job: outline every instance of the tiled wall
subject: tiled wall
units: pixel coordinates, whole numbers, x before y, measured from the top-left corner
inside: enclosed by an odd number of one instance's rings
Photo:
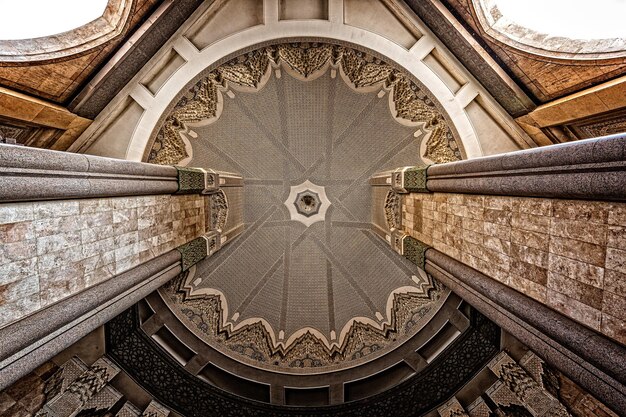
[[[428,194],[411,194],[403,196],[403,226],[407,233],[446,254],[586,325],[626,344],[626,204],[569,200],[432,193]]]
[[[42,202],[0,204],[0,327],[52,303],[111,277],[196,238],[205,232],[204,197],[197,195],[157,195]]]

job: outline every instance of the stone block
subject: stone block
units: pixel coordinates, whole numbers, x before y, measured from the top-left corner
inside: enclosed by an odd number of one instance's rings
[[[550,235],[555,236],[569,238],[591,243],[598,245],[606,245],[607,239],[607,234],[608,226],[601,224],[596,224],[584,221],[572,220],[566,219],[552,218],[550,226]]]
[[[35,236],[34,230],[33,223],[29,221],[24,221],[26,222],[21,222],[4,224],[0,225],[0,242],[5,243],[10,243],[33,239]]]
[[[615,203],[609,207],[608,216],[608,224],[613,225],[626,226],[626,203]]]
[[[490,209],[484,209],[483,217],[484,221],[492,223],[506,226],[510,226],[511,222],[512,212],[510,211]]]
[[[484,209],[490,209],[501,210],[512,211],[514,207],[515,203],[515,198],[511,197],[501,196],[485,196],[483,202],[484,200]]]
[[[527,279],[523,276],[520,276],[516,274],[510,274],[509,280],[508,282],[511,287],[524,294],[542,303],[546,304],[546,298],[547,290],[545,286],[532,280]]]
[[[511,279],[515,277],[522,277],[527,280],[529,280],[537,284],[544,286],[547,284],[548,270],[544,268],[512,258],[511,261],[510,271]]]
[[[623,297],[626,297],[626,274],[622,273],[612,270],[606,270],[604,276],[604,290],[608,291]]]
[[[607,224],[610,210],[611,212],[611,207],[610,203],[581,201],[577,200],[554,200],[553,205],[553,216],[556,218],[583,221],[600,224]]]
[[[462,223],[462,228],[468,230],[480,233],[484,233],[483,227],[484,223],[482,221],[470,219],[468,218],[463,218]]]
[[[547,305],[567,316],[591,328],[600,331],[601,315],[601,311],[553,290],[549,289],[547,291]]]
[[[80,212],[81,214],[90,213],[95,213],[109,211],[113,210],[112,199],[108,198],[102,198],[100,199],[88,199],[79,201]]]
[[[610,292],[605,292],[604,295],[602,308],[602,312],[610,315],[618,319],[626,321],[626,298]]]
[[[547,233],[535,232],[513,228],[512,227],[510,239],[512,243],[523,246],[526,246],[548,252],[549,248],[549,236]]]
[[[510,241],[511,228],[508,226],[500,225],[495,223],[485,222],[483,225],[483,231],[485,235],[499,238],[505,240]]]
[[[47,254],[67,249],[81,244],[81,236],[80,231],[71,231],[67,232],[37,238],[37,255],[41,256]]]
[[[601,327],[601,332],[606,335],[612,338],[625,345],[626,345],[626,322],[623,320],[614,317],[606,313],[602,313],[601,320],[602,320]]]
[[[34,219],[40,219],[56,217],[74,216],[80,213],[79,200],[66,200],[64,201],[43,201],[34,203]]]
[[[550,222],[550,217],[539,216],[531,214],[517,212],[512,215],[511,220],[511,225],[513,228],[530,231],[537,232],[546,232],[549,230]]]
[[[621,249],[622,250],[626,250],[626,227],[620,226],[609,226],[608,229],[607,242],[607,246],[613,248]]]
[[[6,203],[4,204],[0,204],[0,225],[11,223],[15,223],[20,222],[34,220],[34,214],[33,203]]]
[[[583,283],[553,272],[548,272],[547,288],[554,291],[585,304],[598,310],[602,310],[603,294],[603,290]]]
[[[563,275],[570,278],[598,288],[603,288],[604,268],[600,267],[565,257],[550,253],[548,263],[548,269],[553,272]]]
[[[548,252],[521,245],[511,244],[511,258],[513,258],[529,264],[535,265],[542,268],[547,269],[548,265]]]
[[[606,248],[603,246],[571,239],[552,236],[550,240],[549,251],[551,253],[574,259],[597,266],[604,267],[605,262]]]
[[[514,208],[521,213],[523,213],[540,216],[552,216],[552,199],[536,198],[519,198],[515,200]]]
[[[31,275],[36,268],[38,259],[37,257],[32,257],[21,260],[0,265],[0,285],[12,282],[20,277],[27,276]]]
[[[612,248],[608,248],[606,251],[606,269],[609,269],[617,271],[623,274],[626,274],[626,251],[618,249]]]
[[[0,265],[2,265],[30,258],[36,256],[37,250],[36,239],[32,239],[30,240],[26,240],[10,243],[4,243],[0,244]]]

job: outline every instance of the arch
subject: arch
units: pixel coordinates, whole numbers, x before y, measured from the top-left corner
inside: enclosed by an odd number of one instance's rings
[[[357,44],[378,54],[402,68],[423,84],[438,101],[454,127],[462,143],[467,158],[482,156],[483,152],[471,122],[465,111],[467,97],[463,94],[454,95],[445,84],[420,58],[430,52],[434,46],[429,36],[424,36],[411,48],[407,49],[380,35],[363,29],[343,24],[336,24],[326,21],[274,21],[239,32],[218,41],[199,51],[184,37],[179,37],[172,47],[187,61],[161,86],[155,97],[148,97],[142,92],[137,94],[148,99],[141,103],[145,110],[134,131],[126,153],[126,159],[139,161],[143,159],[146,148],[160,123],[161,119],[181,91],[192,81],[199,77],[208,67],[221,63],[244,50],[252,49],[259,45],[279,42],[287,39],[312,39],[338,41],[342,43]]]

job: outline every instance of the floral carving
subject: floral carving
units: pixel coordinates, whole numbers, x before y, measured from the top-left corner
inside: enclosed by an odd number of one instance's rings
[[[351,324],[343,340],[330,345],[311,332],[305,332],[288,344],[275,344],[275,336],[259,321],[236,328],[224,321],[221,296],[210,294],[192,294],[186,284],[187,274],[184,273],[161,288],[159,292],[186,326],[200,334],[204,338],[244,357],[249,361],[284,368],[312,368],[333,366],[362,358],[382,350],[399,339],[409,338],[423,323],[424,318],[441,304],[442,297],[447,290],[436,281],[429,277],[415,292],[393,294],[390,322],[378,328],[367,323],[356,320]]]
[[[322,43],[292,43],[266,47],[247,53],[216,68],[190,88],[180,99],[157,133],[148,157],[148,162],[160,164],[177,164],[189,157],[185,141],[190,125],[219,117],[221,92],[233,87],[256,90],[262,86],[263,80],[273,66],[285,65],[292,71],[304,78],[310,78],[330,68],[340,69],[355,89],[379,87],[392,90],[392,99],[395,110],[395,117],[414,123],[421,123],[428,135],[424,157],[439,163],[460,160],[461,156],[459,146],[442,114],[428,94],[402,72],[381,60],[359,51],[347,47]]]

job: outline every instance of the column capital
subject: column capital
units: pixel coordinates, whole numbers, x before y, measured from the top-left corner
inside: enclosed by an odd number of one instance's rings
[[[426,193],[430,192],[427,187],[427,171],[430,165],[424,166],[411,166],[399,168],[393,171],[391,175],[391,184],[394,191],[398,193],[404,193],[417,192]]]
[[[202,168],[186,167],[175,166],[177,171],[178,185],[178,190],[175,194],[191,194],[198,193],[207,194],[215,192],[219,189],[219,174],[212,170],[206,170]]]
[[[221,248],[221,235],[219,231],[212,230],[206,234],[176,248],[180,252],[181,256],[182,269],[184,272],[205,258],[212,255]]]
[[[407,259],[423,270],[425,269],[426,255],[426,251],[431,248],[430,246],[413,237],[402,232],[402,235],[398,234],[392,233],[392,242],[400,241],[399,243],[392,243],[392,248]],[[394,244],[399,245],[394,248]]]

